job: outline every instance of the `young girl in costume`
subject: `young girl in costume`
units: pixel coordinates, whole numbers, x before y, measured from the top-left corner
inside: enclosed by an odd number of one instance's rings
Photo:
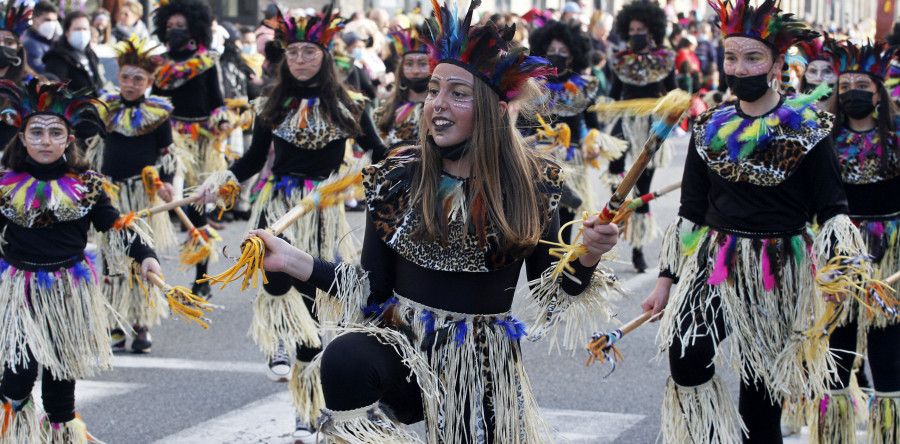
[[[217,140],[230,130],[229,115],[225,108],[216,67],[218,54],[207,50],[212,38],[212,12],[208,3],[202,0],[163,0],[153,16],[157,37],[169,48],[156,72],[151,94],[169,98],[172,104],[171,121],[173,139],[185,170],[183,179],[184,187],[196,186],[202,183],[203,176],[224,170],[227,166],[224,151]],[[186,211],[194,227],[211,233],[210,239],[216,237],[209,227],[205,212],[199,212],[192,206],[187,206]],[[195,284],[191,293],[207,298],[211,292],[208,284]],[[196,279],[201,279],[207,270],[208,260],[202,260],[196,266]],[[180,180],[176,179],[176,195],[180,196]]]
[[[329,5],[323,17],[311,16],[297,20],[279,15],[270,22],[276,33],[275,40],[284,51],[284,58],[276,67],[277,79],[270,93],[257,108],[259,112],[250,148],[230,169],[238,181],[246,180],[261,170],[273,142],[275,155],[270,174],[257,195],[251,215],[250,229],[265,228],[277,220],[315,190],[317,184],[342,167],[348,138],[355,138],[363,149],[374,151],[375,162],[386,156],[386,149],[379,139],[371,119],[364,109],[365,101],[359,96],[349,94],[338,82],[329,48],[332,39],[342,26],[342,19],[331,14]],[[255,301],[250,333],[268,359],[267,376],[274,381],[285,382],[289,380],[297,411],[296,439],[309,438],[313,433],[315,420],[322,405],[321,385],[317,375],[302,372],[321,350],[318,327],[312,308],[317,289],[311,284],[298,281],[286,274],[270,272]],[[339,257],[348,262],[356,262],[356,247],[348,235],[351,230],[341,206],[312,211],[284,232],[284,238],[293,245],[329,262]],[[296,344],[296,361],[291,375],[290,350]]]
[[[806,42],[802,42],[796,45],[800,53],[806,61],[806,65],[800,80],[800,92],[804,94],[811,94],[816,87],[823,83],[827,84],[834,90],[835,85],[837,78],[837,73],[832,63],[831,57],[824,49],[822,37]],[[833,94],[829,94],[816,102],[818,108],[824,110],[830,109],[828,100]]]
[[[594,192],[588,173],[588,164],[582,150],[582,143],[589,129],[600,129],[596,113],[586,111],[594,102],[598,87],[597,79],[581,74],[589,65],[590,40],[578,25],[568,25],[562,22],[550,21],[529,35],[529,45],[534,54],[548,59],[559,74],[546,78],[542,85],[548,92],[541,103],[548,108],[547,123],[552,126],[561,123],[567,124],[571,131],[570,145],[554,150],[553,155],[563,168],[568,189],[564,190],[560,210],[560,223],[564,225],[587,211],[595,210],[593,199]],[[564,232],[564,239],[569,241],[571,229],[567,228]],[[528,120],[536,120],[531,115]]]
[[[320,293],[317,301],[320,319],[339,322],[342,333],[325,348],[320,366],[326,407],[319,423],[321,431],[341,443],[403,443],[415,440],[401,424],[425,420],[428,443],[534,443],[552,440],[542,421],[524,369],[519,340],[527,335],[525,324],[509,313],[522,265],[534,282],[531,294],[536,324],[532,326],[535,339],[563,322],[576,342],[579,328],[607,314],[606,297],[611,278],[597,267],[602,255],[616,243],[616,226],[596,224],[594,217],[583,223],[587,254],[579,258],[565,276],[550,278],[553,258],[539,239],[555,240],[559,228],[557,207],[562,185],[560,168],[528,148],[505,112],[513,97],[533,104],[540,94],[533,79],[555,73],[545,59],[527,56],[526,48],[511,49],[507,40],[513,33],[492,24],[470,27],[473,9],[460,21],[453,10],[433,4],[437,15],[424,39],[434,68],[427,91],[418,145],[367,168],[363,174],[368,210],[361,266],[330,262],[310,255],[260,229],[251,233],[266,240],[265,269],[285,272],[333,294]]]
[[[142,174],[145,167],[157,167],[162,184],[158,186],[159,199],[171,202],[174,192],[171,183],[177,161],[173,150],[171,125],[169,119],[173,107],[167,99],[157,96],[144,97],[152,84],[156,63],[149,53],[154,49],[147,41],[135,38],[121,41],[115,46],[119,68],[118,75],[120,90],[118,94],[107,94],[100,98],[107,105],[99,109],[108,134],[104,143],[97,144],[94,152],[89,151],[93,166],[108,178],[118,188],[116,206],[118,210],[125,213],[144,209],[159,203],[156,195],[149,195]],[[117,314],[125,317],[121,320],[134,328],[131,350],[136,353],[149,353],[152,345],[149,327],[159,324],[161,316],[166,315],[168,308],[158,288],[150,288],[155,303],[147,305],[142,288],[130,284],[128,274],[105,277],[104,293]],[[149,221],[155,247],[160,250],[175,244],[175,234],[168,213],[152,215]],[[113,351],[124,351],[126,340],[124,331],[115,327],[111,333]]]
[[[826,313],[825,301],[816,286],[816,273],[839,247],[851,257],[863,253],[862,239],[847,215],[847,203],[831,141],[832,116],[812,104],[828,91],[824,85],[811,96],[783,96],[777,89],[786,51],[796,42],[814,39],[818,34],[777,7],[776,0],[765,0],[757,9],[740,0],[710,3],[720,18],[725,41],[724,75],[737,101],[725,103],[702,114],[694,126],[685,165],[678,218],[667,228],[660,255],[660,275],[657,285],[641,307],[656,314],[665,307],[660,328],[661,346],[667,348],[671,374],[664,397],[662,427],[663,442],[680,443],[779,443],[782,439],[780,424],[783,400],[821,395],[835,366],[823,347],[813,354],[811,340],[802,336]],[[731,354],[725,357],[741,375],[739,406],[737,410],[714,365],[722,341],[729,337]],[[806,226],[815,219],[821,227],[815,237]],[[670,301],[670,290],[675,281],[679,283]]]
[[[626,100],[644,98],[658,98],[676,88],[674,67],[675,55],[662,46],[665,37],[666,13],[654,2],[636,0],[623,7],[616,17],[615,28],[617,35],[628,41],[628,48],[615,54],[610,65],[613,75],[609,96],[614,100]],[[615,191],[624,176],[626,155],[630,152],[634,158],[640,153],[649,137],[653,120],[652,116],[623,117],[613,125],[611,133],[614,137],[625,139],[629,144],[629,150],[618,159],[610,162],[608,174],[604,179]],[[648,265],[643,255],[643,247],[656,237],[658,230],[657,225],[651,214],[649,204],[637,208],[629,221],[626,239],[632,247],[632,262],[636,272],[643,273]],[[668,142],[659,149],[648,168],[643,171],[636,185],[636,194],[640,196],[649,193],[653,176],[656,168],[666,166],[671,155]]]
[[[873,257],[875,278],[884,279],[900,270],[900,242],[897,237],[900,220],[900,201],[894,198],[900,190],[900,150],[896,134],[900,124],[897,108],[884,85],[884,77],[895,52],[882,43],[856,45],[849,41],[827,41],[827,51],[832,56],[837,77],[836,104],[831,110],[835,115],[834,143],[847,196],[850,216],[862,232],[868,251]],[[886,315],[873,300],[872,307],[864,307],[854,300],[851,316],[831,334],[830,344],[838,363],[838,379],[831,384],[829,392],[813,403],[818,421],[811,423],[811,434],[821,443],[856,443],[856,418],[866,407],[864,400],[851,398],[851,373],[857,356],[854,352],[867,353],[875,393],[868,404],[869,442],[877,444],[897,443],[900,436],[900,317]]]
[[[0,442],[14,444],[28,443],[81,444],[91,439],[74,408],[75,380],[91,376],[110,368],[112,356],[108,341],[109,309],[100,291],[94,258],[84,255],[90,226],[110,236],[104,255],[114,269],[127,268],[125,252],[140,265],[143,278],[148,272],[161,273],[155,254],[129,227],[106,195],[104,178],[88,169],[74,144],[73,126],[83,122],[101,125],[93,100],[75,96],[56,83],[39,86],[36,79],[28,83],[24,92],[10,82],[1,80],[0,94],[13,104],[20,132],[4,153],[2,165],[8,172],[0,178],[0,222],[3,226],[3,257],[0,261],[0,328],[0,360],[4,368],[0,388],[2,392],[3,430]],[[46,416],[42,419],[29,396],[42,368],[42,398]]]
[[[400,59],[396,72],[397,81],[385,103],[374,111],[373,118],[382,139],[389,146],[401,142],[418,140],[418,133],[424,100],[430,72],[426,50],[419,40],[419,32],[413,28],[402,29],[398,28],[388,33],[389,43]]]

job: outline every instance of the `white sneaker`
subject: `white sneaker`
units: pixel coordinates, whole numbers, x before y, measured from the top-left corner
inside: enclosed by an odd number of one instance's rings
[[[268,362],[266,375],[270,381],[284,383],[289,382],[291,371],[291,367],[290,356],[284,346],[283,342],[279,341],[276,351],[272,358]]]
[[[317,433],[299,417],[297,417],[295,431],[291,434],[294,444],[316,444],[319,442]]]

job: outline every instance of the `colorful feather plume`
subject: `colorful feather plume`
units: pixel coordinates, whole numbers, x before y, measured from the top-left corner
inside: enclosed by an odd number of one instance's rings
[[[783,14],[780,8],[780,0],[765,0],[756,8],[750,5],[748,0],[707,0],[720,20],[720,27],[725,37],[733,36],[754,38],[763,42],[783,54],[792,46],[802,41],[808,41],[818,37],[819,33],[813,30],[804,22],[795,18],[793,14]]]
[[[19,7],[14,6],[15,2],[10,1],[0,20],[0,30],[8,31],[12,33],[19,39],[29,27],[33,10],[20,3]]]
[[[150,73],[154,73],[161,62],[160,58],[151,56],[151,53],[160,46],[147,39],[140,38],[136,34],[125,40],[121,40],[114,46],[117,56],[117,62],[119,67],[128,66],[136,66]]]
[[[424,44],[419,39],[419,33],[414,27],[406,28],[400,28],[398,27],[388,33],[389,44],[393,47],[396,53],[401,56],[408,53],[422,53],[427,52]]]
[[[432,0],[434,16],[427,24],[427,30],[421,39],[427,48],[432,68],[440,63],[450,63],[463,67],[490,86],[503,100],[511,100],[516,98],[525,82],[531,78],[542,78],[557,73],[546,59],[528,55],[528,49],[523,47],[510,49],[509,44],[515,33],[515,26],[499,28],[492,21],[484,25],[472,25],[473,10],[480,5],[480,0],[473,0],[463,20],[458,19],[458,7],[454,4],[451,10],[446,4],[439,6],[436,0]]]
[[[816,60],[823,60],[831,62],[831,55],[825,51],[825,45],[823,39],[817,38],[806,41],[802,41],[796,44],[796,46],[800,53],[807,62],[807,63]],[[831,40],[826,33],[824,40]]]
[[[895,50],[894,48],[889,48],[886,42],[881,41],[873,42],[869,41],[862,45],[857,45],[848,40],[834,41],[829,39],[826,43],[826,51],[831,55],[835,69],[839,73],[866,73],[883,80],[889,69]]]
[[[8,99],[10,108],[6,109],[3,113],[12,115],[12,123],[19,128],[31,116],[38,113],[56,115],[67,121],[70,125],[75,126],[83,122],[92,123],[102,130],[106,129],[98,113],[98,107],[106,106],[101,102],[86,95],[86,91],[69,91],[65,84],[52,82],[41,84],[38,79],[33,79],[26,84],[24,90],[20,88],[14,83],[5,79],[0,79],[0,97]]]
[[[296,19],[292,17],[285,17],[278,8],[275,17],[265,22],[275,30],[275,39],[284,49],[292,44],[300,42],[309,42],[314,43],[328,50],[335,35],[344,28],[344,19],[333,14],[334,2],[325,7],[324,14],[303,17]]]

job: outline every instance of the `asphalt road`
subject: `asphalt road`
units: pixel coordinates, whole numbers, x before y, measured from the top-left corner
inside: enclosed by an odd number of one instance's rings
[[[222,306],[209,316],[212,320],[209,331],[174,317],[152,330],[154,343],[151,355],[117,355],[115,370],[79,384],[77,406],[91,433],[107,443],[286,443],[293,426],[293,410],[288,401],[286,385],[269,382],[264,375],[264,358],[247,335],[251,312],[252,290],[241,293],[234,283],[223,290],[214,290],[212,301]],[[659,432],[661,400],[668,372],[666,360],[657,361],[656,324],[641,327],[618,343],[625,359],[612,374],[604,378],[610,369],[597,366],[585,367],[585,354],[548,354],[547,344],[527,343],[523,345],[527,368],[538,400],[549,423],[559,430],[562,442],[585,443],[655,443]],[[640,314],[639,304],[655,283],[657,246],[645,251],[652,268],[645,274],[635,274],[630,263],[630,247],[623,243],[618,261],[610,263],[630,290],[630,297],[618,305],[618,319],[625,322]],[[677,156],[670,167],[658,170],[652,186],[657,189],[680,180],[687,138],[675,139]],[[652,211],[663,229],[675,216],[679,195],[676,191],[652,203]],[[234,222],[221,232],[234,255],[247,226]],[[176,272],[175,254],[170,252],[164,265],[169,282],[189,286],[190,274]],[[215,272],[228,267],[229,261],[224,258],[210,268]],[[610,193],[597,185],[598,201],[604,201]],[[351,224],[361,226],[361,213],[353,213]],[[729,373],[726,378],[736,389],[735,379]]]

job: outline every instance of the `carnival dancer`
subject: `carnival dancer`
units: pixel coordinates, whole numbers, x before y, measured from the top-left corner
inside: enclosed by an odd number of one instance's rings
[[[582,74],[589,64],[590,41],[579,25],[550,21],[529,35],[529,46],[535,55],[548,59],[557,71],[557,75],[548,77],[542,84],[548,92],[542,103],[548,108],[550,126],[565,122],[571,130],[571,137],[569,146],[554,150],[553,155],[563,168],[566,183],[569,188],[564,191],[559,211],[561,224],[565,225],[586,210],[594,210],[593,199],[594,192],[588,174],[587,160],[581,150],[581,144],[589,129],[600,129],[596,113],[586,111],[594,102],[599,84],[596,78]],[[566,229],[563,236],[567,241],[570,237],[570,230]],[[565,193],[572,193],[571,198]],[[528,120],[535,120],[533,116]]]
[[[832,63],[831,56],[825,51],[822,38],[818,38],[807,42],[802,42],[797,45],[799,52],[807,62],[804,70],[800,79],[800,92],[804,94],[810,94],[819,85],[823,83],[828,84],[834,92],[835,84],[837,80],[837,73]],[[828,94],[816,103],[817,107],[822,110],[829,110],[830,108],[828,101],[833,94]]]
[[[261,185],[251,213],[250,229],[268,227],[316,189],[316,185],[342,166],[348,139],[354,138],[364,150],[373,150],[373,160],[378,161],[386,156],[386,149],[378,137],[373,122],[364,109],[364,98],[346,91],[337,79],[330,49],[332,40],[342,27],[343,20],[332,13],[329,5],[322,17],[285,18],[280,14],[268,22],[276,31],[275,40],[284,51],[283,60],[276,66],[278,77],[270,92],[258,108],[259,112],[250,148],[229,170],[242,182],[262,170],[273,142],[275,155],[270,174]],[[315,421],[323,404],[319,376],[302,371],[322,349],[317,322],[312,309],[317,290],[312,284],[298,281],[285,273],[266,274],[268,281],[256,296],[250,333],[268,360],[267,377],[276,382],[291,381],[290,386],[297,409],[295,439],[311,438],[315,430]],[[351,230],[341,206],[310,212],[284,232],[284,238],[293,245],[327,261],[340,260],[356,262],[357,248],[349,235]],[[291,351],[296,346],[296,360],[291,373]],[[215,183],[209,189],[216,190]]]
[[[14,2],[8,2],[5,10],[0,17],[0,78],[6,79],[21,87],[34,76],[27,64],[24,48],[20,41],[21,37],[29,27],[32,14],[32,10],[24,5],[14,6]],[[16,135],[19,129],[11,123],[11,115],[4,115],[3,119],[0,119],[0,150],[3,150]]]
[[[856,45],[846,39],[840,42],[826,41],[826,49],[835,62],[833,68],[837,73],[836,105],[831,109],[835,116],[834,143],[848,200],[850,216],[861,231],[869,252],[874,258],[874,277],[882,280],[900,270],[900,242],[897,237],[900,220],[900,201],[885,196],[895,196],[900,188],[900,152],[898,148],[897,131],[900,125],[897,109],[884,85],[884,78],[894,54],[883,42]],[[866,408],[865,400],[851,398],[851,370],[855,368],[856,352],[867,353],[874,391],[869,407],[869,442],[879,444],[896,443],[900,438],[900,355],[900,323],[896,317],[889,317],[877,307],[863,307],[854,300],[855,306],[845,324],[837,327],[831,336],[830,344],[838,363],[838,380],[831,385],[829,392],[814,403],[818,421],[811,423],[811,434],[821,443],[856,443],[856,419],[861,410]]]
[[[202,176],[224,170],[227,166],[224,149],[217,140],[223,137],[231,128],[228,112],[224,107],[216,66],[218,55],[207,50],[212,38],[212,12],[208,3],[202,0],[163,0],[153,18],[157,36],[169,49],[163,56],[163,62],[156,72],[151,94],[169,98],[172,104],[171,121],[173,139],[179,153],[183,153],[182,162],[185,172],[174,177],[176,196],[181,196],[181,182],[186,187],[196,186],[203,182]],[[205,212],[198,212],[192,205],[185,209],[193,225],[199,229],[210,232]],[[195,284],[191,293],[204,297],[210,296],[209,284]],[[202,260],[196,266],[196,278],[200,279],[206,272],[209,260]]]
[[[405,141],[417,141],[425,94],[431,70],[425,48],[419,40],[419,33],[414,27],[404,29],[399,28],[389,32],[388,37],[391,48],[400,58],[395,75],[397,80],[386,102],[374,111],[373,117],[382,139],[388,146]]]
[[[155,167],[160,173],[161,185],[149,187],[158,190],[158,198],[167,202],[172,200],[175,191],[171,183],[178,162],[174,150],[170,117],[172,106],[168,99],[157,96],[144,97],[146,92],[151,86],[157,63],[150,53],[156,48],[146,40],[140,40],[136,37],[116,43],[119,92],[104,95],[100,100],[107,105],[99,110],[108,134],[106,139],[88,150],[88,157],[95,168],[107,177],[118,188],[117,199],[112,203],[123,213],[145,209],[159,202],[156,195],[149,195],[145,185],[143,172],[146,167]],[[132,351],[136,353],[150,353],[152,344],[149,328],[159,323],[169,310],[165,300],[156,286],[150,289],[154,304],[147,304],[144,292],[139,286],[130,284],[130,275],[126,274],[106,276],[103,291],[117,316],[121,315],[126,325],[133,325]],[[175,244],[175,231],[166,212],[149,217],[155,249],[165,249]],[[123,330],[115,327],[110,334],[113,351],[126,351],[126,336]]]
[[[108,342],[109,308],[101,295],[94,258],[84,253],[90,226],[109,235],[105,257],[126,259],[125,252],[140,265],[143,278],[148,272],[161,273],[155,254],[127,225],[106,194],[104,177],[89,170],[74,143],[73,126],[89,122],[102,126],[95,107],[101,104],[86,97],[75,96],[58,83],[42,85],[36,80],[29,81],[24,92],[7,80],[0,80],[0,95],[11,101],[21,133],[3,156],[2,165],[9,171],[0,178],[0,221],[3,225],[3,258],[0,266],[0,338],[0,354],[4,371],[0,388],[3,398],[4,425],[0,443],[85,443],[91,438],[81,419],[76,415],[74,402],[75,380],[93,375],[110,368],[112,356]],[[46,417],[42,420],[30,396],[40,368],[42,371],[42,398]],[[131,265],[116,261],[115,268]]]
[[[643,98],[657,98],[676,88],[675,77],[675,55],[663,47],[666,25],[666,13],[654,2],[636,0],[623,7],[616,17],[615,28],[617,35],[628,41],[628,48],[615,54],[611,66],[613,75],[609,96],[614,100],[623,100]],[[628,141],[630,148],[620,159],[610,162],[608,173],[603,179],[615,190],[624,176],[627,153],[637,157],[650,134],[653,116],[634,117],[623,117],[613,125],[611,135]],[[656,237],[659,230],[647,204],[636,209],[629,222],[626,239],[632,247],[632,262],[636,272],[643,273],[648,265],[643,255],[643,247]],[[657,153],[649,167],[644,170],[635,188],[638,196],[649,193],[655,168],[666,166],[671,155],[668,142]]]
[[[662,435],[664,442],[725,443],[781,443],[780,423],[783,400],[821,394],[835,365],[826,352],[814,353],[803,335],[826,313],[825,300],[816,287],[816,269],[824,266],[837,247],[850,256],[863,254],[862,238],[847,216],[847,204],[831,139],[832,116],[811,104],[828,92],[825,84],[809,96],[783,96],[777,89],[786,51],[796,42],[812,40],[817,34],[791,15],[782,13],[775,0],[765,0],[756,9],[741,0],[710,3],[720,19],[725,41],[724,77],[737,100],[706,111],[699,117],[692,132],[683,177],[679,216],[666,231],[660,255],[660,276],[653,292],[641,306],[654,314],[666,307],[659,333],[662,347],[667,348],[671,373],[663,403]],[[741,373],[740,398],[737,410],[714,365],[725,337],[730,338],[730,355],[724,357]],[[816,219],[821,230],[814,236],[806,225]],[[681,278],[673,297],[669,300],[671,286]]]
[[[606,291],[611,278],[597,267],[602,255],[616,243],[617,231],[614,225],[597,225],[594,217],[585,222],[583,236],[589,252],[574,263],[571,276],[550,279],[552,257],[540,239],[556,239],[558,228],[557,206],[562,185],[559,167],[528,148],[505,113],[513,97],[533,106],[540,93],[533,78],[554,74],[547,60],[528,56],[526,48],[508,46],[511,28],[499,29],[492,23],[470,27],[475,1],[461,21],[454,9],[433,4],[436,16],[424,38],[434,68],[427,91],[418,146],[396,154],[363,172],[368,212],[361,267],[318,259],[259,229],[250,233],[266,240],[265,268],[288,273],[334,294],[319,293],[319,318],[340,322],[342,334],[328,344],[322,356],[321,371],[326,408],[319,424],[321,431],[342,443],[399,443],[414,440],[402,425],[425,419],[428,443],[532,443],[550,441],[524,369],[518,340],[526,335],[524,324],[509,313],[522,264],[535,284],[532,292],[538,332],[559,324],[560,316],[568,316],[567,329],[607,314]]]

